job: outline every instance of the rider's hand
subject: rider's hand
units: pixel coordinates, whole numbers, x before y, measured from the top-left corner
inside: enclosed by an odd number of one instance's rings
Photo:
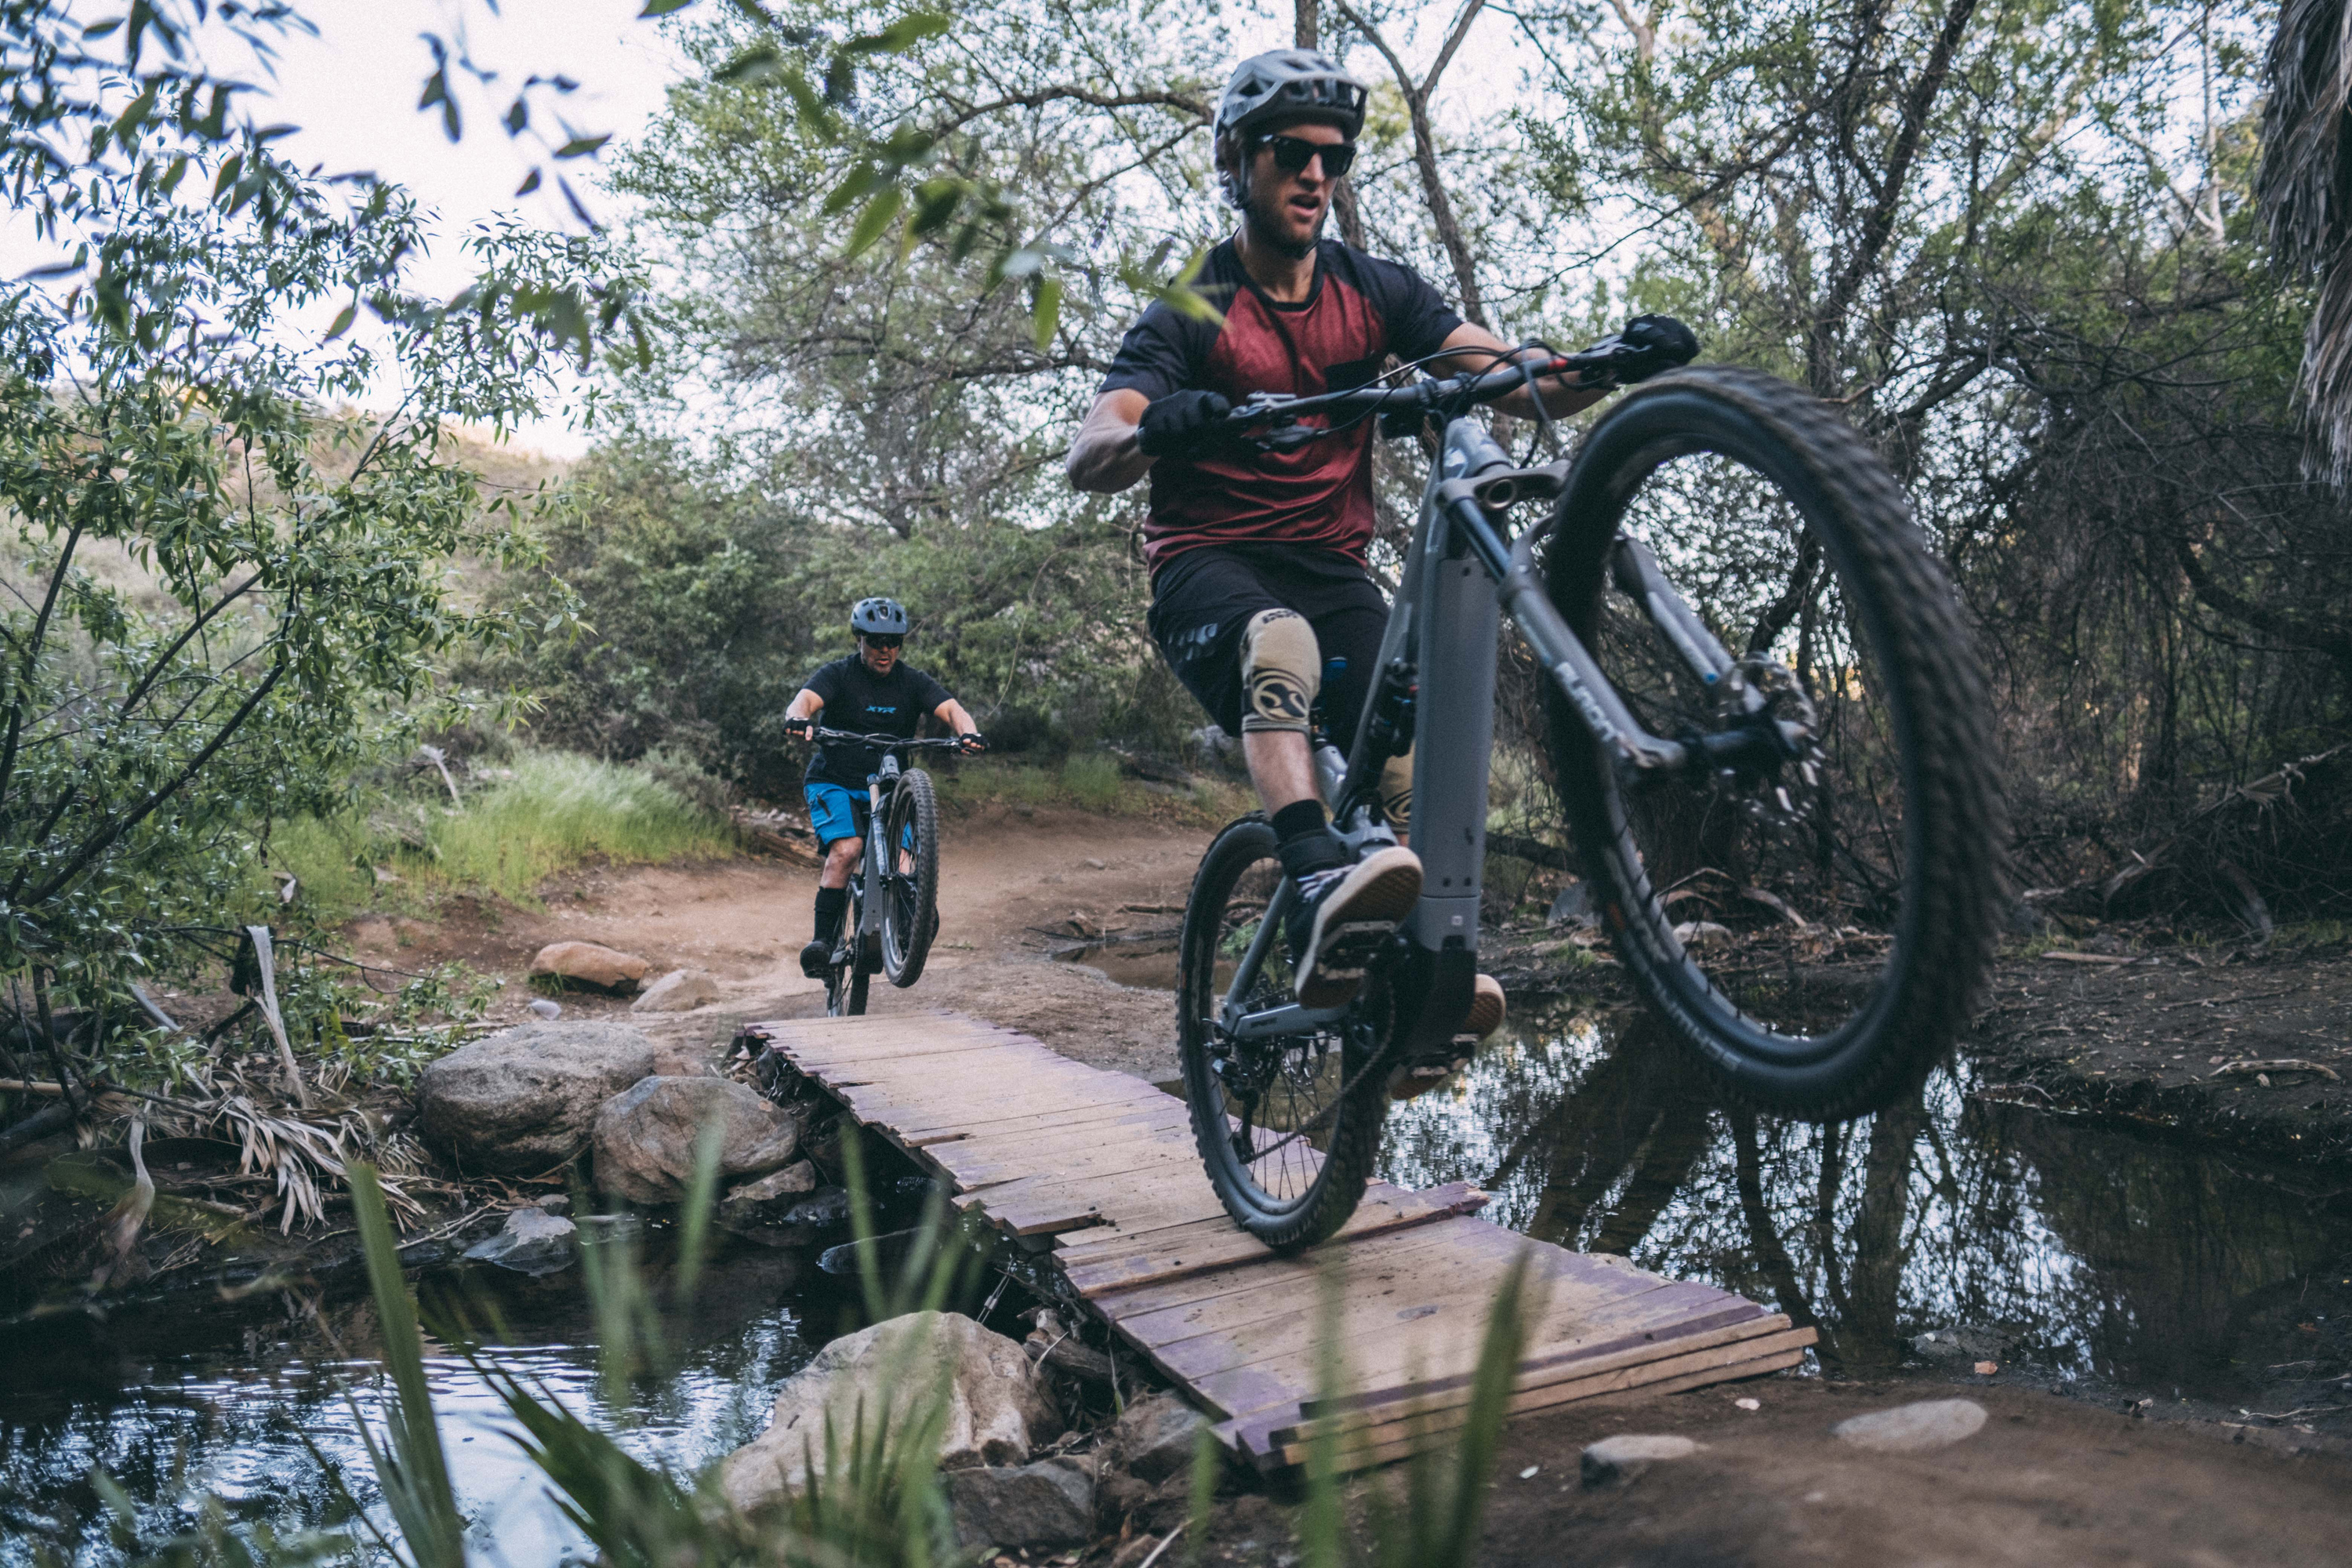
[[[1138,447],[1146,457],[1192,456],[1229,438],[1223,422],[1231,411],[1230,401],[1214,392],[1186,388],[1148,404],[1139,424]]]
[[[958,738],[961,743],[961,753],[969,755],[981,753],[986,750],[986,739],[981,731],[973,731],[963,734]]]
[[[783,721],[784,734],[790,739],[805,740],[812,734],[813,720],[788,716]]]
[[[1644,314],[1631,319],[1618,335],[1622,353],[1613,376],[1619,384],[1632,384],[1688,363],[1698,353],[1699,342],[1690,329],[1677,320],[1666,315]]]

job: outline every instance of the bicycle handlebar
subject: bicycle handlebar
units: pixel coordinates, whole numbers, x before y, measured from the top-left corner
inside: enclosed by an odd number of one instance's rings
[[[1643,351],[1622,343],[1613,337],[1575,355],[1552,353],[1548,360],[1511,361],[1493,370],[1424,380],[1400,386],[1365,386],[1304,396],[1265,392],[1252,394],[1225,416],[1230,425],[1244,429],[1263,424],[1281,426],[1258,438],[1277,450],[1294,447],[1331,433],[1328,428],[1297,429],[1295,423],[1301,415],[1324,412],[1359,416],[1375,412],[1433,410],[1458,404],[1463,406],[1492,401],[1529,384],[1532,379],[1577,374],[1586,385],[1603,387],[1612,384],[1617,367],[1643,356]]]
[[[811,724],[809,732],[812,739],[818,741],[835,741],[877,748],[961,749],[963,737],[908,738],[878,733],[866,734],[836,730]]]

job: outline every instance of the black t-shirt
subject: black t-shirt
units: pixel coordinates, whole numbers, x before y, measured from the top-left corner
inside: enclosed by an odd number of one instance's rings
[[[1274,301],[1251,279],[1229,240],[1213,250],[1193,287],[1223,312],[1222,321],[1204,320],[1156,301],[1124,339],[1101,391],[1131,388],[1154,400],[1189,387],[1216,391],[1236,404],[1258,390],[1309,396],[1368,384],[1391,352],[1410,362],[1434,353],[1463,321],[1418,273],[1333,240],[1321,241],[1309,297],[1296,305]],[[1154,574],[1182,552],[1208,545],[1282,544],[1336,552],[1361,563],[1375,524],[1369,455],[1377,422],[1368,418],[1343,432],[1288,452],[1225,451],[1193,459],[1162,457],[1153,467],[1143,549]]]
[[[901,660],[887,677],[877,676],[856,653],[822,666],[802,684],[823,700],[824,707],[815,722],[827,728],[913,739],[921,718],[950,700],[950,694],[935,679]],[[864,789],[868,776],[878,770],[883,753],[879,748],[835,742],[814,749],[805,774],[805,782],[839,784],[856,791]]]

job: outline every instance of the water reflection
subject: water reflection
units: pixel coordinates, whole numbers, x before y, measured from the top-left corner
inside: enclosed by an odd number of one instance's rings
[[[258,1317],[253,1304],[196,1305],[21,1330],[0,1361],[0,1564],[30,1563],[37,1544],[60,1539],[59,1510],[89,1521],[99,1510],[89,1471],[101,1466],[139,1505],[141,1533],[151,1543],[195,1524],[194,1500],[212,1493],[236,1522],[268,1521],[280,1531],[344,1523],[335,1479],[373,1512],[379,1503],[358,1423],[382,1429],[389,1386],[378,1363],[373,1310],[362,1301],[328,1301],[287,1294]],[[537,1281],[473,1270],[468,1278],[496,1293],[472,1301],[476,1320],[501,1322],[491,1356],[648,1459],[689,1471],[744,1442],[762,1426],[777,1385],[830,1338],[853,1307],[797,1254],[747,1250],[714,1261],[700,1281],[690,1317],[675,1331],[675,1373],[636,1381],[625,1409],[612,1408],[597,1381],[593,1331],[577,1271]],[[524,1565],[593,1560],[593,1552],[546,1498],[543,1480],[509,1440],[503,1407],[464,1360],[428,1342],[428,1368],[455,1480],[481,1561]],[[74,1561],[117,1562],[99,1530]]]
[[[1663,1274],[1706,1280],[1774,1305],[1821,1331],[1823,1365],[1847,1375],[1885,1370],[1910,1356],[1913,1335],[1954,1324],[2000,1326],[2040,1365],[2226,1399],[2247,1397],[2282,1361],[2313,1354],[2316,1322],[2352,1304],[2340,1266],[2352,1255],[2352,1220],[2304,1176],[2220,1154],[2074,1123],[1973,1095],[1967,1065],[1937,1073],[1913,1104],[1839,1127],[1819,1128],[1719,1109],[1643,1016],[1570,1014],[1541,1020],[1486,1053],[1448,1090],[1395,1108],[1380,1174],[1407,1187],[1470,1179],[1496,1194],[1489,1218],[1574,1249],[1619,1253]]]

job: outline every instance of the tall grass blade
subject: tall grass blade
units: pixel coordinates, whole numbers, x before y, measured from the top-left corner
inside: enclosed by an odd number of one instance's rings
[[[708,1256],[709,1231],[725,1134],[724,1124],[716,1115],[702,1126],[697,1141],[695,1163],[680,1218],[680,1233],[674,1281],[673,1303],[681,1310],[690,1301]]]
[[[1298,1538],[1306,1568],[1343,1568],[1343,1518],[1340,1434],[1335,1422],[1317,1421],[1309,1440],[1306,1496],[1300,1517]],[[1326,1409],[1336,1405],[1348,1390],[1341,1348],[1340,1324],[1345,1279],[1344,1252],[1334,1248],[1318,1273],[1318,1296],[1315,1341],[1318,1394]]]
[[[361,1433],[414,1568],[465,1568],[464,1520],[457,1508],[425,1370],[418,1323],[406,1289],[385,1204],[373,1166],[352,1161],[346,1171],[383,1343],[384,1363],[393,1379],[394,1394],[388,1420],[387,1452],[362,1424]]]

